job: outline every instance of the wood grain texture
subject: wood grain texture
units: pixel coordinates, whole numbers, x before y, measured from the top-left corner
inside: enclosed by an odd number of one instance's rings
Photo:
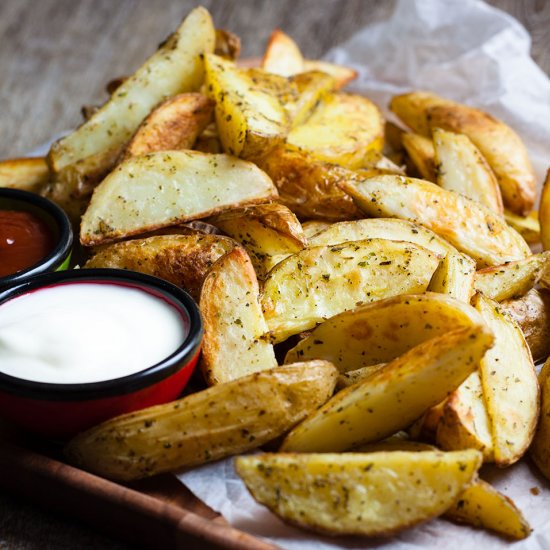
[[[0,141],[0,159],[22,155],[62,131],[81,123],[81,105],[99,103],[106,99],[104,86],[111,78],[131,72],[146,58],[197,2],[189,0],[1,0],[0,5],[0,104],[1,108]],[[203,0],[202,4],[210,10],[217,26],[229,29],[242,37],[244,57],[261,53],[271,30],[279,26],[296,39],[309,58],[318,57],[331,47],[346,39],[366,24],[386,18],[394,8],[395,0]],[[86,548],[121,549],[128,546],[97,533],[80,523],[0,492],[0,549],[35,550]],[[550,2],[543,0],[488,0],[491,4],[509,12],[524,24],[533,38],[532,55],[544,71],[550,74]]]

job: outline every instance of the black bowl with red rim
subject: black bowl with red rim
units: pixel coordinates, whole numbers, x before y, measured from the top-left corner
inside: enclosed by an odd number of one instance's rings
[[[22,190],[6,188],[0,188],[0,256],[2,260],[0,267],[0,290],[23,281],[29,277],[37,274],[67,269],[70,261],[73,243],[73,233],[70,221],[66,213],[53,202],[37,194]],[[13,257],[14,249],[20,245],[24,248]],[[16,237],[22,237],[26,242],[18,242]],[[24,254],[28,254],[28,261],[23,260]]]
[[[90,427],[115,416],[174,400],[179,396],[186,385],[197,363],[203,334],[203,325],[197,304],[185,291],[161,279],[135,272],[115,269],[84,269],[42,274],[30,278],[20,284],[0,291],[0,306],[11,300],[40,290],[67,284],[92,283],[119,285],[140,290],[164,301],[176,309],[184,328],[184,339],[174,352],[159,362],[133,374],[97,382],[75,383],[55,383],[34,381],[6,374],[0,365],[0,416],[32,432],[58,440],[66,439]]]

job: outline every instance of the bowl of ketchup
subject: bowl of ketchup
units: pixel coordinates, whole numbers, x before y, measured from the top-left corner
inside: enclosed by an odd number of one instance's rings
[[[70,222],[64,211],[51,201],[39,195],[21,190],[0,187],[0,289],[22,282],[30,276],[42,273],[67,269],[70,259],[73,241],[73,234]]]

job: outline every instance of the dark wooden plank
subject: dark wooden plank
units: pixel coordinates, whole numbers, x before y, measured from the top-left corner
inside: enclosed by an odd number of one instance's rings
[[[148,548],[172,548],[193,550],[226,548],[244,550],[276,550],[276,547],[235,529],[222,520],[214,521],[219,515],[198,500],[180,484],[176,486],[169,477],[165,477],[128,487],[103,479],[38,453],[3,441],[0,450],[0,487],[32,500],[38,504],[74,517],[138,546]]]

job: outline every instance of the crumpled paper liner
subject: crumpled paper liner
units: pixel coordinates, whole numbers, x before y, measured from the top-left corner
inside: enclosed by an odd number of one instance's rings
[[[359,77],[349,88],[370,97],[388,113],[386,107],[392,95],[415,89],[425,89],[486,110],[511,125],[525,140],[540,183],[550,162],[550,80],[529,56],[530,38],[525,29],[512,17],[477,0],[400,0],[389,20],[366,27],[345,43],[328,52],[326,59],[358,69]],[[376,540],[320,537],[286,525],[262,506],[255,503],[234,471],[231,458],[177,476],[197,496],[220,513],[234,526],[255,535],[264,537],[286,549],[382,548],[409,549],[427,548],[450,549],[483,548],[484,550],[509,547],[510,543],[487,532],[456,525],[439,518],[388,540]],[[514,549],[550,549],[550,486],[525,458],[521,463],[505,470],[485,467],[483,476],[516,502],[535,530],[528,539],[513,544]],[[541,492],[537,495],[530,491],[535,487]]]

